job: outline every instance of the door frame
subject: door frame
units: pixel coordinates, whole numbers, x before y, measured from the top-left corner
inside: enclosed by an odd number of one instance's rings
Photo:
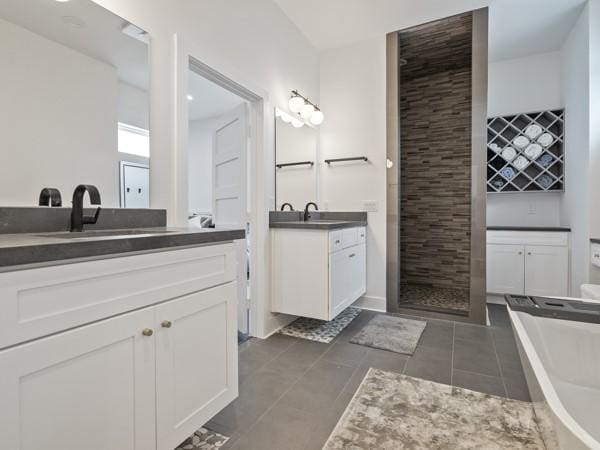
[[[247,202],[249,209],[248,221],[250,225],[249,241],[251,274],[250,279],[249,332],[251,336],[264,337],[273,326],[264,319],[270,309],[270,264],[268,212],[273,199],[272,187],[274,183],[272,168],[274,164],[273,151],[269,151],[269,137],[273,130],[267,125],[274,122],[274,110],[271,106],[268,93],[244,78],[227,70],[217,69],[215,64],[209,65],[206,60],[194,54],[186,40],[179,34],[174,34],[174,57],[175,61],[173,78],[174,112],[174,145],[175,151],[173,165],[175,185],[173,208],[169,213],[175,216],[175,223],[186,226],[188,212],[188,137],[189,125],[187,92],[188,88],[188,74],[190,70],[247,101],[249,105],[248,125],[249,129],[249,156],[247,160],[248,185]]]
[[[150,170],[149,164],[138,163],[124,160],[120,160],[119,163],[119,180],[120,202],[120,207],[125,209],[125,193],[124,188],[125,190],[125,167],[128,166],[143,168]],[[150,200],[150,191],[148,197]]]

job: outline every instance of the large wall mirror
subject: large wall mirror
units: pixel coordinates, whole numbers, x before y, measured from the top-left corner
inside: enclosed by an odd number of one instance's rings
[[[276,177],[276,209],[280,209],[286,203],[292,204],[295,210],[302,210],[307,202],[317,202],[317,164],[318,130],[306,124],[298,128],[291,122],[289,114],[276,110]]]
[[[43,187],[58,188],[62,194],[64,206],[69,206],[73,190],[80,183],[98,186],[104,207],[129,207],[140,208],[149,206],[149,99],[148,35],[144,31],[89,0],[73,0],[66,2],[46,0],[1,0],[0,5],[0,59],[4,61],[0,85],[0,122],[2,126],[2,148],[0,152],[0,206],[32,206],[38,204],[38,195]]]

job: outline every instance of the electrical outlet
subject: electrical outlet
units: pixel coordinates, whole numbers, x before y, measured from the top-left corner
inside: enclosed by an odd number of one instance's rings
[[[364,211],[371,212],[377,212],[378,210],[378,202],[374,200],[366,200],[364,201],[363,202],[363,207]]]

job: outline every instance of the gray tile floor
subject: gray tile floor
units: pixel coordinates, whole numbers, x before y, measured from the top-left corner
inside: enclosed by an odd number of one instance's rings
[[[491,328],[430,319],[414,355],[407,356],[348,343],[350,339],[375,313],[364,311],[332,343],[324,344],[276,334],[265,340],[252,339],[241,346],[239,355],[240,397],[206,425],[209,429],[232,437],[223,448],[239,450],[294,450],[321,449],[370,367],[521,400],[530,400],[506,309],[502,306],[490,305]]]

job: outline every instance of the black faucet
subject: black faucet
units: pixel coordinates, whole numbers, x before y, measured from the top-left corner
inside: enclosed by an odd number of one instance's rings
[[[83,212],[83,198],[86,191],[88,192],[90,199],[90,203],[93,205],[101,205],[101,198],[98,189],[92,185],[78,185],[74,191],[72,203],[71,224],[70,232],[83,232],[83,224],[94,224],[97,222],[101,209],[100,207],[97,208],[94,216],[85,216]]]
[[[293,205],[290,203],[283,203],[281,207],[281,211],[284,211],[286,206],[289,206],[289,210],[292,211],[294,211]]]
[[[62,207],[62,198],[59,190],[55,188],[43,188],[40,193],[38,205],[41,206]]]
[[[306,204],[304,211],[304,221],[306,221],[310,219],[309,208],[311,205],[314,206],[315,210],[318,211],[318,206],[317,204],[313,202],[310,202]]]

